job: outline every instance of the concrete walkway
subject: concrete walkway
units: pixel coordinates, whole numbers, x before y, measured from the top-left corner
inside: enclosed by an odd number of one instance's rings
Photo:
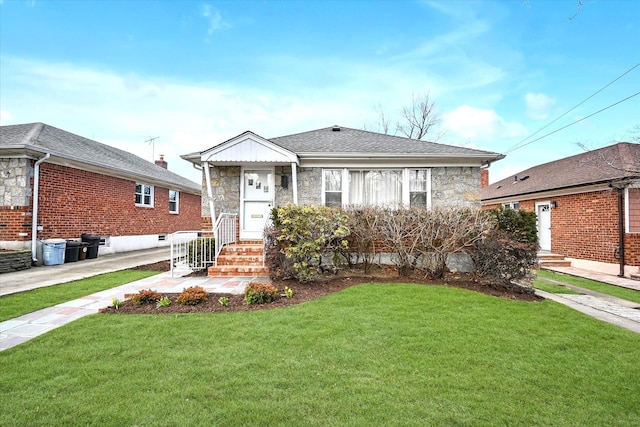
[[[549,282],[563,285],[580,293],[583,295],[569,294],[554,294],[539,290],[535,290],[537,294],[547,299],[555,301],[595,318],[618,326],[640,334],[640,304],[619,298],[564,283],[560,280],[542,279]],[[606,283],[640,292],[640,282],[631,279],[585,270],[578,269],[574,267],[544,267],[547,270]]]

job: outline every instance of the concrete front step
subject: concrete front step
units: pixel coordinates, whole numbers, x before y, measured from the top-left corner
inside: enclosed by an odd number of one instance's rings
[[[220,266],[236,265],[241,266],[263,266],[263,255],[237,255],[228,254],[218,256],[217,265]]]
[[[571,267],[571,262],[566,260],[564,255],[559,254],[547,253],[538,253],[538,263],[540,268],[549,267]]]
[[[640,274],[631,274],[630,277],[633,281],[634,280],[640,281]]]
[[[221,276],[226,277],[230,276],[247,277],[257,276],[260,277],[268,277],[268,270],[266,267],[248,266],[243,266],[231,265],[229,266],[213,266],[208,268],[208,276]]]
[[[220,255],[232,255],[230,254],[240,255],[245,254],[250,255],[254,255],[259,254],[260,256],[263,252],[263,245],[247,244],[237,244],[233,245],[225,246],[222,250]]]
[[[252,241],[250,242],[242,242],[225,246],[219,256],[217,262],[217,266],[212,266],[208,268],[208,276],[230,276],[249,277],[251,276],[268,277],[268,269],[264,267],[263,258],[263,244],[259,241]]]

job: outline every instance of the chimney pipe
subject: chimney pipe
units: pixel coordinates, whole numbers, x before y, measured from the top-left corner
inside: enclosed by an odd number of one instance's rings
[[[168,164],[164,159],[164,155],[161,154],[159,160],[156,160],[155,163],[156,165],[166,169],[168,168]]]

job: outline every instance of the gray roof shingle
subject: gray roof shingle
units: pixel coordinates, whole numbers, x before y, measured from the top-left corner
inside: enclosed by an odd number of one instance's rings
[[[331,127],[268,139],[272,142],[303,157],[306,154],[314,153],[357,154],[361,153],[365,154],[396,155],[400,154],[431,155],[437,156],[486,157],[496,160],[503,158],[502,154],[462,147],[406,138],[402,137],[355,129],[338,126]]]
[[[134,179],[142,179],[147,178],[157,182],[166,183],[169,188],[188,190],[198,195],[201,190],[201,185],[143,159],[131,153],[74,134],[43,123],[29,123],[16,125],[0,126],[0,152],[12,149],[23,149],[49,153],[53,156],[124,174]]]
[[[482,200],[486,201],[535,193],[609,182],[630,178],[640,178],[640,144],[622,142],[613,145],[536,166],[522,171],[510,177],[494,183],[487,187],[482,189]]]

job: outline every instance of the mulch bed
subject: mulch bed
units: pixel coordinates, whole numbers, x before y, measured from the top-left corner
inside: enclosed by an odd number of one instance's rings
[[[243,311],[278,308],[302,303],[362,283],[418,283],[426,285],[444,285],[462,288],[498,297],[516,300],[533,301],[539,301],[543,299],[534,294],[534,289],[515,285],[500,285],[489,282],[476,280],[474,276],[459,274],[448,274],[444,280],[434,280],[426,279],[421,275],[417,274],[411,277],[399,278],[393,268],[378,268],[371,274],[366,275],[360,270],[342,270],[339,274],[328,277],[324,277],[320,280],[312,283],[301,283],[291,280],[272,283],[282,292],[286,285],[295,291],[292,299],[281,296],[269,304],[245,305],[244,295],[215,294],[211,293],[207,295],[207,301],[193,306],[181,305],[176,302],[177,294],[165,294],[173,302],[167,307],[157,307],[153,304],[138,305],[130,300],[123,301],[118,310],[112,307],[102,310],[103,313],[134,314],[163,314]],[[166,261],[136,268],[142,270],[169,271],[169,263]],[[228,305],[223,307],[217,300],[223,296],[228,298]]]

